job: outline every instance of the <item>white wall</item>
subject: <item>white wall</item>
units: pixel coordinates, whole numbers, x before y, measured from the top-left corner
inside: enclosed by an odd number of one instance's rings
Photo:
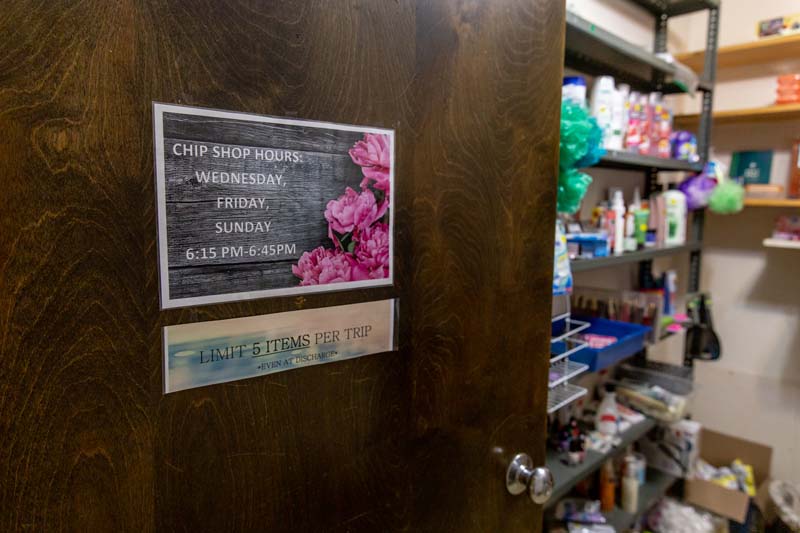
[[[712,363],[697,363],[693,416],[708,427],[772,445],[774,449],[773,477],[800,482],[800,274],[800,253],[795,251],[764,249],[760,240],[770,235],[776,215],[793,211],[748,207],[742,214],[730,216],[707,215],[701,287],[713,296],[713,310],[716,328],[723,343],[723,359]],[[785,184],[788,175],[791,142],[800,138],[800,122],[717,126],[712,133],[713,156],[728,165],[732,151],[746,149],[774,149],[772,183]],[[736,109],[773,104],[776,74],[800,71],[800,59],[786,63],[731,69],[720,73],[715,94],[715,109]],[[578,14],[643,47],[652,49],[652,19],[623,0],[568,0],[568,4]],[[756,24],[761,19],[800,12],[799,0],[722,0],[720,46],[756,41]],[[670,50],[676,53],[704,48],[707,18],[704,13],[678,17],[669,23]],[[595,286],[628,286],[635,282],[635,267],[576,274],[575,284]],[[592,170],[595,180],[585,205],[593,205],[609,186],[627,184],[626,191],[632,191],[632,183],[644,185],[635,173]],[[656,359],[680,362],[683,338],[677,336],[661,344],[651,352]],[[687,256],[656,260],[655,270],[676,268],[684,285],[687,279]],[[683,96],[674,104],[679,112],[696,112],[698,104]]]

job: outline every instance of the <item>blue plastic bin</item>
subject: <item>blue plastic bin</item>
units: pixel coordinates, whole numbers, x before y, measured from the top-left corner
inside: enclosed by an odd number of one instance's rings
[[[580,334],[595,334],[616,337],[619,341],[602,349],[594,349],[587,347],[569,356],[570,360],[589,365],[589,371],[595,372],[606,368],[637,353],[644,348],[646,336],[651,331],[652,327],[604,319],[575,316],[574,319],[590,322],[590,326]]]

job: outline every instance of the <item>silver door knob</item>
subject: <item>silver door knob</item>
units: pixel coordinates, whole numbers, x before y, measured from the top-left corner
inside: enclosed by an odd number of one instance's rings
[[[528,455],[523,453],[515,456],[509,465],[506,475],[506,487],[510,494],[515,495],[521,494],[527,490],[530,498],[535,504],[543,504],[548,501],[553,492],[554,482],[553,476],[548,468],[544,467],[533,467],[532,460]]]

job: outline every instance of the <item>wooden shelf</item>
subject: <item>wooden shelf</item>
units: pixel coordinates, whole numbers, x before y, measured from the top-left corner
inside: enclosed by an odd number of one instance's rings
[[[746,198],[744,204],[747,207],[796,207],[800,208],[800,199],[780,198]]]
[[[763,240],[763,246],[768,247],[800,250],[800,241],[793,241],[781,239],[768,238]]]
[[[753,122],[767,122],[787,120],[796,120],[800,119],[800,104],[784,104],[757,108],[753,108],[723,111],[715,111],[713,114],[713,122],[715,125],[724,124],[733,124]],[[699,122],[699,115],[694,114],[692,115],[679,115],[675,117],[676,125],[681,128],[689,126],[696,126]]]
[[[718,50],[718,68],[736,67],[761,64],[785,60],[797,60],[800,56],[800,34],[781,37],[774,37],[752,42],[723,47]],[[702,72],[704,64],[705,51],[698,51],[679,55],[675,59],[689,66],[697,72]]]

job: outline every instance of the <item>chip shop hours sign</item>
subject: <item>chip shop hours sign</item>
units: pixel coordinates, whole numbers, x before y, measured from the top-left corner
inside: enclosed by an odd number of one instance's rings
[[[383,129],[280,118],[154,103],[155,152],[161,294],[162,308],[392,284],[393,245],[394,131]]]

